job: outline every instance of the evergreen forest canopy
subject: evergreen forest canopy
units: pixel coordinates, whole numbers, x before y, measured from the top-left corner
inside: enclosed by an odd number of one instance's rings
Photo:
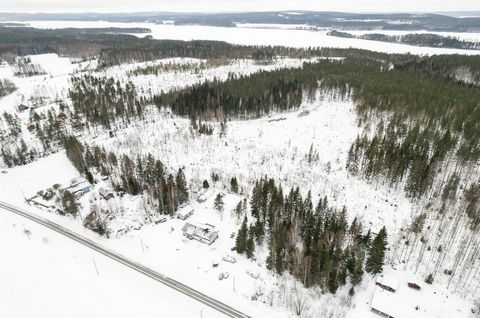
[[[282,186],[266,176],[255,183],[250,199],[250,212],[252,219],[249,226],[245,217],[236,237],[236,253],[244,254],[249,258],[253,257],[255,250],[255,244],[260,245],[266,244],[269,252],[266,262],[266,267],[280,274],[286,271],[293,275],[307,287],[318,286],[332,293],[349,281],[354,287],[361,282],[364,271],[373,274],[382,273],[387,246],[387,236],[386,229],[382,228],[375,236],[360,223],[355,217],[349,225],[346,208],[336,209],[331,207],[326,197],[319,200],[316,205],[312,200],[312,192],[303,197],[299,188],[292,188],[287,194],[283,192]],[[241,210],[244,203],[240,202],[236,210]]]
[[[329,35],[338,37],[363,39],[367,40],[408,44],[408,45],[432,47],[436,47],[451,48],[473,50],[480,49],[480,42],[463,41],[453,37],[440,35],[431,33],[415,33],[403,35],[389,35],[378,33],[371,33],[360,35],[356,35],[346,32],[333,30],[327,33]]]
[[[389,71],[384,63],[369,59],[347,58],[342,61],[322,60],[316,63],[307,63],[300,69],[287,69],[270,72],[263,72],[240,78],[232,77],[225,82],[207,82],[179,91],[154,96],[153,101],[159,106],[170,106],[174,112],[182,116],[190,116],[193,123],[198,119],[206,120],[214,118],[224,121],[224,116],[243,118],[259,117],[273,111],[284,111],[298,108],[304,98],[312,98],[317,90],[334,91],[339,98],[352,98],[362,123],[367,126],[374,118],[382,118],[373,136],[358,136],[349,153],[347,166],[352,173],[360,173],[370,179],[383,175],[394,185],[408,178],[406,189],[411,196],[418,197],[425,193],[448,154],[454,154],[464,164],[479,162],[480,158],[480,88],[455,81],[428,68],[434,62],[445,69],[457,67],[456,59],[466,59],[473,65],[480,57],[445,57],[419,58],[417,65],[413,59],[401,61]]]
[[[121,33],[144,33],[148,29],[133,28],[56,29],[46,30],[27,27],[8,27],[0,26],[0,59],[14,62],[16,56],[21,56],[33,54],[54,53],[64,56],[87,59],[99,56],[99,67],[106,67],[126,63],[153,60],[172,57],[186,57],[207,59],[224,58],[232,59],[241,58],[249,58],[259,60],[270,59],[275,56],[308,57],[318,55],[316,50],[310,49],[306,50],[281,47],[266,47],[233,45],[217,41],[190,41],[168,40],[155,40],[148,36],[142,38],[132,35]]]

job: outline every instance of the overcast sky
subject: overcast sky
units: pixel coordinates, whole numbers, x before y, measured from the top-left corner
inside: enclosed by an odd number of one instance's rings
[[[0,12],[127,12],[150,11],[179,11],[202,12],[237,11],[298,10],[336,11],[359,12],[424,12],[480,10],[480,0],[356,0],[236,0],[106,0],[0,0]]]

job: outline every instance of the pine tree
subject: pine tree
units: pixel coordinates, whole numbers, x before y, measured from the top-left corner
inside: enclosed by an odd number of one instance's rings
[[[238,193],[238,183],[236,177],[232,177],[234,178],[231,178],[231,188],[232,192],[237,193]]]
[[[242,202],[243,201],[239,201],[235,209],[235,213],[237,217],[237,220],[240,219],[241,216],[243,211]]]
[[[80,171],[84,171],[86,166],[85,167],[85,162],[83,156],[83,146],[75,137],[71,136],[67,138],[66,137],[65,144],[66,154],[68,158],[72,163],[76,169]]]
[[[369,250],[368,257],[365,268],[368,273],[375,274],[382,272],[384,263],[385,252],[387,244],[387,235],[385,227],[383,227],[376,236],[372,242],[371,246]]]
[[[363,262],[364,258],[361,256],[357,256],[359,257],[353,258],[353,267],[351,268],[350,275],[350,281],[353,286],[358,285],[361,281],[364,273],[363,266]]]
[[[248,234],[247,223],[247,217],[245,216],[244,220],[237,234],[236,239],[236,245],[235,245],[237,253],[242,254],[246,251],[247,239]]]
[[[255,245],[254,241],[255,233],[254,234],[255,230],[252,224],[249,228],[248,233],[248,238],[246,242],[245,251],[247,258],[252,258],[254,254]]]
[[[189,198],[186,180],[183,170],[184,169],[179,169],[177,174],[176,176],[177,196],[179,204],[182,204],[188,201],[188,196]]]
[[[216,197],[214,201],[214,202],[215,210],[216,208],[219,212],[223,212],[224,204],[223,200],[223,196],[219,193]]]
[[[208,181],[206,180],[204,180],[202,185],[204,189],[208,189],[210,187]]]

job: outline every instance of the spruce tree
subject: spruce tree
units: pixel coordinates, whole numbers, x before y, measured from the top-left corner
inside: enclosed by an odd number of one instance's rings
[[[237,234],[236,241],[236,249],[237,253],[242,254],[246,251],[247,239],[248,234],[247,223],[247,217],[245,216],[244,220]]]
[[[247,258],[252,258],[254,254],[255,245],[254,240],[255,234],[255,230],[253,226],[252,225],[249,227],[248,234],[248,238],[246,242],[245,251]]]
[[[219,193],[216,197],[214,201],[214,202],[215,210],[216,208],[219,212],[223,212],[224,204],[223,200],[223,196]]]
[[[202,185],[204,189],[208,189],[209,188],[209,184],[207,180],[204,180]]]
[[[189,198],[186,180],[183,170],[184,169],[179,169],[176,178],[177,196],[179,204],[182,204],[188,201],[188,196]]]
[[[231,178],[231,188],[232,192],[237,193],[238,193],[238,183],[236,177],[232,177],[234,178]]]
[[[242,201],[239,201],[235,209],[235,213],[237,217],[237,219],[240,219],[241,214],[242,216],[243,209],[242,205]]]
[[[385,227],[383,227],[376,236],[372,242],[368,253],[368,257],[365,268],[368,273],[375,274],[382,272],[384,263],[385,252],[387,244],[387,235]]]

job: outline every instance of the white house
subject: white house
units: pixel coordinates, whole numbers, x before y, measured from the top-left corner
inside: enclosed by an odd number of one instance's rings
[[[213,226],[209,225],[196,225],[186,222],[182,229],[183,235],[190,239],[194,239],[196,240],[211,245],[218,237],[218,231],[215,231]]]
[[[188,205],[187,205],[177,211],[176,216],[176,218],[183,220],[185,220],[189,217],[194,213],[194,210],[192,206]]]

